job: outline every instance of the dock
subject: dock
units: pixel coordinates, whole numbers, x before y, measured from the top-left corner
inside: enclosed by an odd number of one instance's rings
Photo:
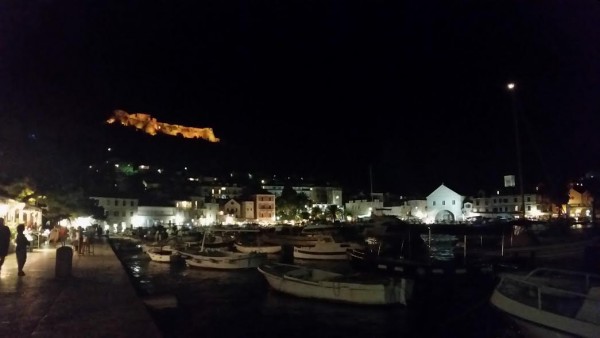
[[[27,261],[24,268],[25,276],[18,276],[16,258],[14,252],[8,255],[0,271],[0,337],[163,337],[148,310],[138,295],[124,267],[106,240],[102,238],[95,243],[92,252],[83,255],[73,254],[70,277],[56,276],[57,248],[62,246],[43,245],[39,248],[35,245],[32,252],[28,252]]]

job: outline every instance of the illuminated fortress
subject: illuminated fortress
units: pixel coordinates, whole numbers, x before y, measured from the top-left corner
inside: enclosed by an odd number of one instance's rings
[[[200,138],[212,142],[219,142],[219,138],[216,138],[212,129],[213,128],[198,128],[172,124],[169,124],[157,121],[157,119],[148,114],[139,113],[129,114],[122,110],[115,110],[110,118],[105,122],[111,124],[117,121],[123,125],[133,127],[146,133],[152,135],[156,135],[157,133],[161,133],[172,136],[180,136],[184,138]]]

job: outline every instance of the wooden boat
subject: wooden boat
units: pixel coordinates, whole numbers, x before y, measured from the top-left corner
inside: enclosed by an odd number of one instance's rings
[[[169,263],[177,261],[181,258],[178,251],[176,250],[165,248],[152,248],[145,252],[149,255],[149,256],[152,261],[157,262]]]
[[[366,305],[386,305],[397,304],[406,305],[407,301],[411,297],[413,289],[413,281],[409,279],[379,278],[368,275],[345,275],[329,271],[302,266],[278,263],[268,263],[258,267],[258,271],[265,277],[271,288],[277,291],[299,297],[347,303]]]
[[[335,240],[333,236],[325,235],[321,235],[314,246],[294,246],[293,258],[304,259],[327,260],[347,260],[347,250],[361,247],[359,244],[350,242],[339,242]]]
[[[237,243],[233,243],[236,250],[243,253],[247,253],[256,252],[261,253],[272,254],[280,252],[282,249],[281,245],[262,244],[251,244]]]
[[[148,243],[140,245],[142,252],[146,253],[150,250],[163,250],[161,249],[168,250],[176,250],[178,246],[174,245],[166,244],[162,244],[154,242],[155,243]]]
[[[191,241],[183,242],[183,247],[190,248],[197,247],[202,245],[206,248],[223,249],[231,249],[234,242],[231,238],[226,238],[222,236],[218,235],[210,235],[205,239],[204,244],[200,241]]]
[[[238,269],[246,269],[255,268],[267,261],[267,254],[254,252],[246,253],[227,251],[215,249],[207,248],[205,246],[208,231],[205,231],[201,245],[199,250],[192,251],[188,249],[179,252],[185,259],[186,265],[189,267],[213,269],[223,269],[227,270]]]
[[[548,268],[538,268],[523,276],[505,274],[493,292],[490,301],[495,307],[513,319],[521,329],[525,337],[600,337],[600,276],[588,273]]]
[[[267,261],[267,254],[254,252],[246,253],[235,252],[205,249],[196,253],[182,252],[179,253],[185,258],[186,265],[189,267],[215,269],[223,269],[227,270],[236,269],[246,269],[255,268]]]

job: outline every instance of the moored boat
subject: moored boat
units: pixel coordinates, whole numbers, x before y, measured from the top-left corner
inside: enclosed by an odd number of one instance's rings
[[[271,288],[277,291],[298,297],[364,305],[387,305],[398,304],[405,305],[412,295],[413,287],[413,281],[405,278],[383,278],[360,274],[346,275],[330,271],[303,266],[278,263],[268,263],[258,267],[258,271],[265,277]]]
[[[146,252],[152,261],[157,262],[169,263],[177,261],[181,258],[178,251],[173,249],[165,248],[152,248],[146,251]]]
[[[526,337],[600,337],[600,276],[588,273],[548,268],[538,268],[523,276],[505,274],[495,289],[490,300],[491,304],[514,320]]]
[[[266,233],[261,236],[261,241],[272,244],[279,245],[309,246],[312,246],[316,244],[320,235],[315,235],[297,234],[299,235],[291,234]]]
[[[244,253],[216,250],[205,249],[196,253],[180,252],[185,259],[186,265],[189,267],[215,269],[222,269],[226,270],[239,269],[248,269],[255,268],[267,261],[267,254],[254,252]]]
[[[348,242],[339,242],[335,240],[333,236],[325,235],[321,235],[319,239],[314,246],[294,246],[293,258],[303,259],[324,260],[347,260],[347,250],[362,247],[358,243]]]
[[[236,250],[243,253],[247,253],[256,252],[261,253],[272,254],[280,252],[282,249],[281,245],[263,244],[251,244],[237,243],[233,243]]]

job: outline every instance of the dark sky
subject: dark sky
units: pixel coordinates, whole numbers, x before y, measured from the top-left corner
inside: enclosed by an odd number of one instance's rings
[[[442,182],[465,190],[502,184],[503,175],[517,172],[511,102],[505,84],[515,80],[526,183],[575,177],[600,167],[600,137],[598,133],[600,108],[600,0],[495,1],[367,1],[333,0],[250,1],[1,1],[0,5],[0,113],[3,118],[24,120],[33,132],[50,127],[68,138],[94,140],[98,131],[107,132],[103,122],[114,109],[148,113],[165,122],[212,128],[223,141],[220,145],[204,144],[194,153],[170,153],[195,159],[217,152],[232,169],[263,170],[281,174],[320,175],[368,189],[370,164],[376,189],[405,193],[430,192]],[[77,140],[73,151],[82,146]]]

